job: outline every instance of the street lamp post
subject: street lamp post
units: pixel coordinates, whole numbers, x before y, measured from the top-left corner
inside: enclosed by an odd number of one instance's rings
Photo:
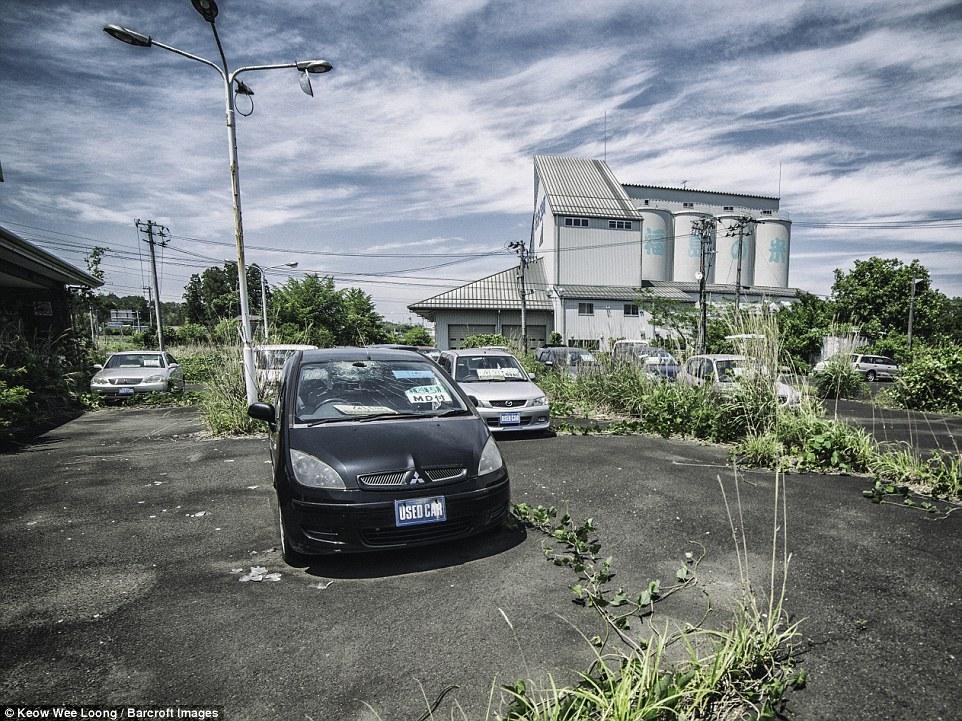
[[[243,362],[247,403],[251,404],[257,401],[257,389],[254,373],[254,365],[244,247],[244,241],[236,141],[234,97],[236,93],[252,95],[253,91],[237,77],[241,74],[255,70],[298,69],[300,76],[300,87],[306,94],[314,96],[309,75],[329,72],[333,67],[327,60],[314,60],[277,64],[246,66],[230,72],[214,21],[219,11],[214,0],[192,0],[193,6],[211,26],[223,66],[204,58],[184,51],[157,41],[149,36],[118,25],[107,25],[103,30],[113,37],[132,46],[143,47],[157,47],[209,66],[218,72],[224,84],[235,243],[237,256],[238,282],[241,310],[241,333],[243,344]]]
[[[284,268],[296,268],[299,263],[295,261],[268,267],[258,266],[260,272],[261,294],[261,305],[263,324],[263,332],[265,343],[268,339],[268,315],[265,276],[265,271],[270,270]]]

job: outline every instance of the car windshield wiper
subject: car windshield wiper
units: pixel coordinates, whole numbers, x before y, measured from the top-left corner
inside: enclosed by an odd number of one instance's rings
[[[401,419],[422,418],[430,415],[431,414],[409,413],[392,413],[380,413],[357,416],[352,417],[351,420],[362,422],[385,419]]]
[[[465,409],[448,409],[450,410],[443,411],[436,413],[430,415],[430,417],[445,417],[463,415],[471,415],[470,411]]]
[[[344,417],[329,417],[317,419],[309,421],[302,421],[306,427],[312,427],[328,423],[333,423],[351,420],[353,419],[349,415]]]

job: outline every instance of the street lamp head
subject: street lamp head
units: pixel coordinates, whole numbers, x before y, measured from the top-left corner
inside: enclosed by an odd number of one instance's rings
[[[214,0],[191,0],[193,6],[204,19],[206,21],[213,24],[218,13],[218,9]]]
[[[333,66],[329,61],[323,60],[311,60],[307,61],[299,61],[295,63],[298,70],[302,70],[312,74],[320,74],[329,72],[333,70]]]
[[[142,47],[150,47],[152,43],[151,37],[135,31],[115,24],[109,24],[102,29],[109,35],[121,41],[130,45]]]
[[[292,262],[284,263],[283,265],[287,267],[294,268],[298,267],[298,263],[299,262],[296,261]]]

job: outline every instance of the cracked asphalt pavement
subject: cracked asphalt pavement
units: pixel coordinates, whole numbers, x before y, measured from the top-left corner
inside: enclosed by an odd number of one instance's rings
[[[207,439],[194,409],[113,409],[87,414],[0,458],[4,502],[0,511],[3,593],[0,599],[0,700],[6,703],[225,704],[230,719],[394,719],[415,721],[447,686],[456,685],[436,713],[448,719],[458,703],[468,718],[483,718],[493,688],[519,678],[572,680],[593,654],[579,634],[599,631],[591,612],[572,604],[567,573],[544,561],[539,534],[509,526],[476,539],[433,548],[336,558],[300,570],[286,567],[277,553],[265,439]],[[802,624],[808,688],[790,695],[789,716],[798,719],[958,719],[962,669],[962,512],[937,520],[916,510],[870,504],[861,495],[867,479],[799,474],[787,477],[789,547],[793,552],[786,607]],[[575,518],[594,517],[621,584],[638,588],[651,577],[670,581],[686,551],[705,546],[698,590],[677,594],[658,606],[655,620],[698,621],[711,598],[710,626],[725,624],[737,592],[737,565],[717,478],[732,483],[723,448],[644,437],[561,436],[505,440],[500,443],[511,473],[514,500],[565,506]],[[774,481],[770,472],[746,472],[740,488],[753,582],[768,589]]]

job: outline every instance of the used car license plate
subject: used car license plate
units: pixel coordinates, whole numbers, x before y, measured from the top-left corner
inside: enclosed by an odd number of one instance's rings
[[[395,500],[395,519],[397,527],[401,527],[442,522],[446,520],[446,508],[444,495],[432,497]]]
[[[519,412],[515,412],[511,413],[504,413],[500,414],[500,425],[520,425],[521,421],[521,417]]]
[[[133,395],[134,393],[134,388],[124,387],[118,390],[118,395]]]

